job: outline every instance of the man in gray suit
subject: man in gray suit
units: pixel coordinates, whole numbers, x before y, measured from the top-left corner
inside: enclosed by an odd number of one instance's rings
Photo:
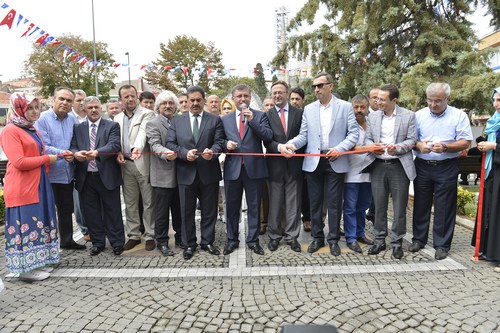
[[[324,223],[322,217],[322,208],[326,186],[326,197],[328,209],[328,218],[329,230],[327,238],[331,254],[338,257],[341,253],[338,243],[340,236],[340,222],[341,218],[344,181],[345,174],[349,169],[349,163],[347,155],[338,154],[352,149],[357,143],[359,132],[351,104],[332,95],[333,78],[328,73],[320,73],[314,78],[312,87],[318,100],[306,106],[303,113],[300,133],[286,144],[281,144],[277,147],[283,155],[292,156],[293,152],[307,144],[305,154],[325,154],[325,156],[305,156],[302,169],[306,172],[307,183],[309,192],[312,229],[311,234],[313,239],[307,251],[312,254],[325,245],[324,240]]]
[[[169,217],[169,211],[171,211],[173,228],[175,232],[175,243],[182,247],[180,203],[176,177],[175,161],[177,154],[166,147],[166,137],[175,113],[177,112],[178,106],[178,101],[176,96],[170,91],[164,91],[157,96],[155,101],[154,110],[158,112],[157,116],[146,124],[146,134],[153,154],[150,159],[150,181],[154,191],[155,201],[161,204],[155,204],[155,224],[154,229],[156,244],[159,251],[165,256],[171,256],[175,253],[168,247]]]
[[[416,125],[414,113],[397,105],[399,94],[398,88],[392,85],[385,85],[379,88],[378,97],[378,111],[371,112],[368,117],[365,145],[374,150],[367,158],[372,162],[371,169],[372,191],[375,206],[374,245],[368,250],[368,254],[375,255],[386,249],[385,239],[387,235],[387,212],[389,195],[392,195],[394,218],[390,233],[394,259],[399,259],[403,257],[402,241],[406,231],[406,209],[408,201],[409,182],[417,177],[413,160],[412,149],[416,142]]]

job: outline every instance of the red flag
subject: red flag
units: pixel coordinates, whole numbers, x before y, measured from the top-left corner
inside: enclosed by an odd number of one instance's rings
[[[142,70],[147,66],[145,65],[141,65],[140,68],[140,70]]]
[[[41,46],[49,35],[47,32],[46,34],[45,34],[39,38],[37,40],[35,43],[36,44],[40,44]]]
[[[184,66],[183,69],[183,73],[186,75],[188,71],[188,66]]]
[[[115,68],[119,67],[120,65],[120,63],[114,63],[113,66]]]
[[[11,29],[14,18],[15,18],[16,12],[14,9],[11,9],[10,11],[0,23],[0,26],[5,24],[6,25]]]
[[[207,75],[210,76],[213,70],[214,69],[210,67],[208,68],[207,69]]]
[[[34,27],[34,23],[30,23],[29,27],[27,29],[24,33],[25,34],[21,35],[21,38],[26,36],[30,30]]]

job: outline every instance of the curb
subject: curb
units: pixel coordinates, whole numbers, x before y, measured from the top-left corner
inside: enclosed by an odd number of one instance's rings
[[[458,216],[456,216],[456,224],[457,224],[465,228],[470,230],[474,230],[475,222],[465,218]]]

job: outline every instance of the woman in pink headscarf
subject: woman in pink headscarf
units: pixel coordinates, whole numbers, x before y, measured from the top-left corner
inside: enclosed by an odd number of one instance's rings
[[[43,142],[33,125],[40,115],[40,105],[38,99],[32,96],[14,93],[11,97],[8,123],[0,135],[0,143],[8,159],[7,169],[4,181],[4,196],[6,208],[5,218],[6,258],[6,268],[13,273],[20,273],[20,279],[35,281],[49,278],[52,268],[44,266],[59,262],[59,242],[57,234],[57,228],[54,198],[46,172],[51,164],[57,160],[57,155],[45,155]]]

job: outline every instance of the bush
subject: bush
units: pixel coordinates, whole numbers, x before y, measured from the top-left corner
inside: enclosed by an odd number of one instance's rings
[[[469,191],[460,186],[458,187],[457,200],[457,213],[461,215],[466,215],[466,205],[470,203],[474,203],[475,199],[475,193]]]

